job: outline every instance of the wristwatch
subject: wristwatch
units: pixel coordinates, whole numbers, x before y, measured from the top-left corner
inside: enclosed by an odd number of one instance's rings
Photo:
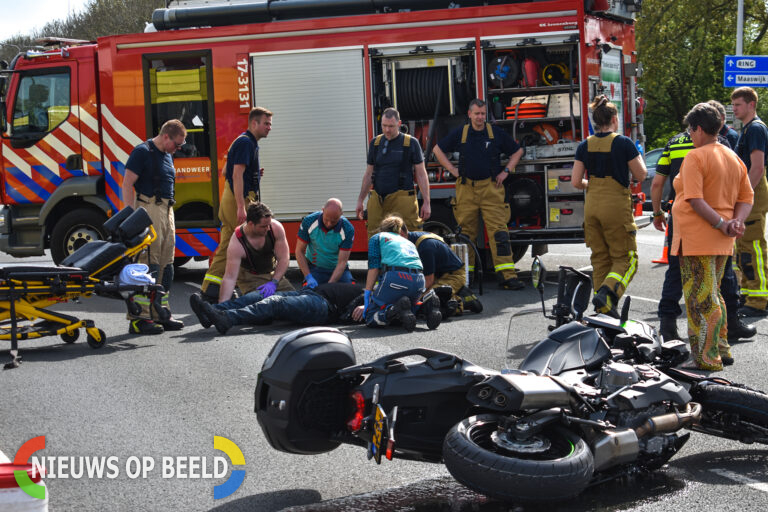
[[[653,217],[655,218],[660,217],[664,215],[664,212],[660,210],[660,211],[653,212]]]
[[[508,168],[505,167],[502,171],[508,174],[512,173],[512,171]]]

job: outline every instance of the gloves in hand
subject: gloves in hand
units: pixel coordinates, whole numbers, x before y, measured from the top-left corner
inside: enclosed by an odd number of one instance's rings
[[[372,293],[370,290],[364,290],[364,304],[363,316],[364,318],[366,314],[370,303],[371,292]]]
[[[257,288],[261,294],[264,299],[274,294],[277,288],[277,284],[273,281],[271,281]]]
[[[304,287],[312,289],[318,286],[318,283],[311,273],[305,277],[304,286]]]

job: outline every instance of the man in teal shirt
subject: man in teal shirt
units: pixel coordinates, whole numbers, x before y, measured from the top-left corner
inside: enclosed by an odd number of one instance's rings
[[[338,282],[349,283],[354,281],[347,265],[354,240],[354,226],[343,216],[342,202],[338,199],[332,198],[327,201],[322,210],[309,214],[302,220],[295,248],[295,256],[299,267],[305,277],[305,287],[314,288],[319,284]]]

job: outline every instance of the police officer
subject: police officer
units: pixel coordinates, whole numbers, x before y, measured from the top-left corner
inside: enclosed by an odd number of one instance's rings
[[[766,306],[768,302],[768,268],[765,232],[768,207],[768,185],[765,174],[766,155],[768,151],[768,129],[763,121],[756,115],[757,93],[751,87],[739,87],[732,92],[731,99],[735,117],[744,124],[736,148],[736,152],[747,167],[750,181],[754,191],[754,206],[745,221],[745,234],[736,240],[737,263],[742,273],[742,294],[745,298],[745,305],[739,309],[739,316],[750,316],[763,317],[767,315]]]
[[[416,139],[400,132],[401,119],[398,111],[393,108],[388,108],[383,111],[381,121],[382,133],[370,141],[367,159],[367,165],[356,207],[357,217],[362,220],[364,210],[363,201],[368,195],[367,210],[367,230],[369,239],[376,233],[382,220],[389,214],[397,214],[404,220],[409,229],[419,229],[423,220],[427,220],[431,215],[429,182],[426,172],[422,150]],[[423,199],[420,218],[417,198],[413,187],[414,175]]]
[[[258,153],[259,149],[258,141],[268,136],[272,126],[272,112],[262,107],[255,107],[250,112],[248,118],[248,129],[237,137],[228,150],[225,173],[226,183],[221,198],[218,215],[221,222],[220,240],[209,269],[204,278],[202,289],[203,296],[212,302],[217,302],[226,266],[228,244],[236,227],[246,222],[248,202],[256,200],[259,191],[260,169]]]
[[[469,123],[451,132],[434,147],[433,153],[443,167],[458,179],[455,188],[454,215],[463,233],[475,240],[481,213],[489,237],[495,272],[500,276],[500,286],[505,289],[516,290],[524,288],[524,283],[517,278],[507,226],[510,216],[510,206],[505,200],[505,189],[503,183],[522,157],[523,151],[507,132],[486,122],[486,103],[479,99],[473,99],[470,103],[468,113]],[[460,155],[458,167],[451,163],[446,154],[458,151]],[[501,165],[501,153],[510,156],[506,166]],[[474,254],[470,251],[470,270],[474,270]]]
[[[173,280],[174,273],[173,264],[175,249],[175,220],[173,211],[175,186],[175,170],[172,155],[185,144],[186,130],[181,121],[174,119],[164,123],[157,136],[140,144],[133,149],[126,163],[122,187],[122,199],[125,205],[136,207],[145,207],[158,237],[149,247],[148,264],[150,272],[164,288],[166,292],[161,302],[164,307],[168,307],[168,296]],[[171,317],[164,321],[153,322],[155,313],[150,306],[150,299],[143,295],[135,295],[132,300],[142,309],[139,315],[128,314],[130,334],[159,334],[167,330],[181,330],[184,323]]]
[[[618,128],[618,110],[603,94],[594,99],[590,106],[596,133],[589,137],[578,146],[572,172],[572,183],[576,188],[586,189],[584,229],[586,245],[591,249],[591,261],[593,268],[593,286],[596,293],[592,301],[598,313],[616,314],[616,304],[636,272],[637,262],[636,226],[633,215],[630,188],[630,173],[635,180],[642,181],[647,173],[643,159],[632,140],[615,132]]]

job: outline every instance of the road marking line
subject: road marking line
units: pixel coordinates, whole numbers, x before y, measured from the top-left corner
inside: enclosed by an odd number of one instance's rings
[[[714,469],[710,469],[710,471],[730,480],[743,484],[763,492],[768,493],[768,483],[761,482],[731,471],[723,469],[715,468]]]
[[[9,463],[11,462],[9,458],[0,450],[0,464],[5,463]]]

